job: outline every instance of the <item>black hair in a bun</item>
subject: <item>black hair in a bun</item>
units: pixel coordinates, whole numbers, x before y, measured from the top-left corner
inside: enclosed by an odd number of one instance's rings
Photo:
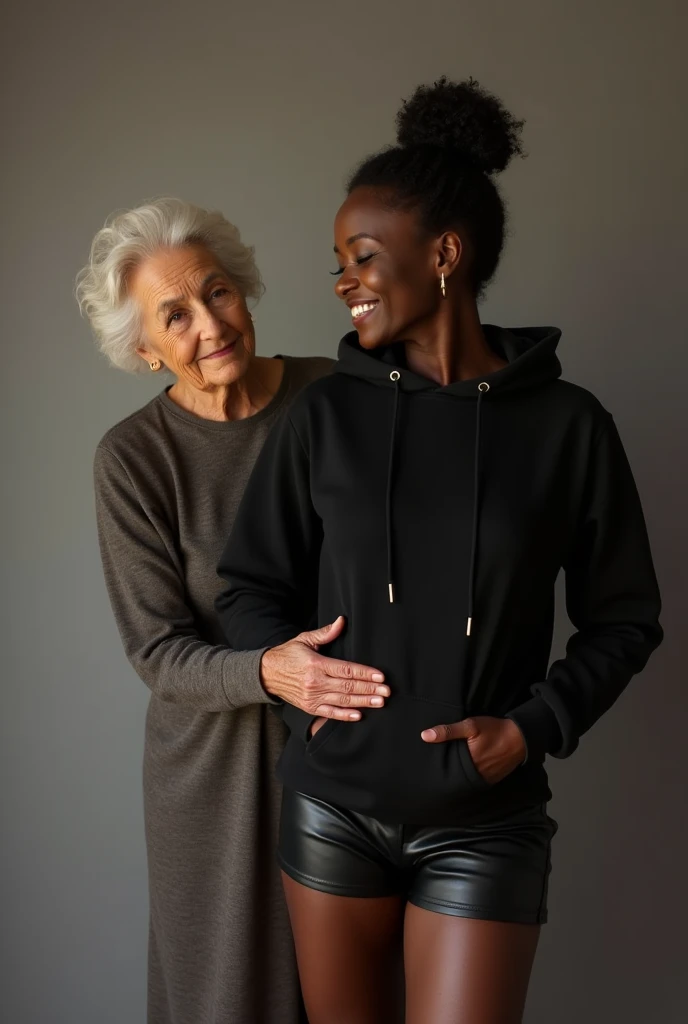
[[[513,156],[522,153],[520,134],[524,122],[516,120],[503,106],[499,99],[486,91],[472,78],[460,83],[453,83],[442,77],[432,86],[419,86],[410,99],[405,100],[397,115],[397,142],[400,147],[422,146],[427,145],[453,150],[457,158],[488,174],[504,170]]]
[[[348,184],[348,192],[362,185],[387,191],[386,201],[401,208],[417,208],[423,223],[430,232],[439,233],[452,227],[462,227],[469,233],[474,251],[472,282],[476,294],[480,294],[495,272],[504,243],[506,216],[504,205],[491,175],[504,169],[515,155],[523,155],[520,136],[524,122],[514,118],[496,97],[480,87],[473,78],[456,84],[443,77],[430,86],[420,85],[397,113],[397,146],[387,148],[365,160],[354,173]]]

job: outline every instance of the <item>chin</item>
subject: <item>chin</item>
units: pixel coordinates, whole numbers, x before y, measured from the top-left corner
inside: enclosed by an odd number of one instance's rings
[[[358,337],[361,348],[371,350],[388,345],[392,342],[392,338],[378,332],[368,332],[364,330],[358,332]]]
[[[215,386],[229,386],[235,383],[245,375],[249,367],[251,356],[244,348],[242,351],[233,353],[233,357],[209,375],[208,376],[209,383]]]
[[[218,375],[218,384],[229,386],[240,380],[247,372],[249,364],[249,358],[234,361],[224,369],[222,373]]]

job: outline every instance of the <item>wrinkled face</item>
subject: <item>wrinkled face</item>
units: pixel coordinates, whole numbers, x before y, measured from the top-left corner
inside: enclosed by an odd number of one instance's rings
[[[378,192],[368,187],[359,187],[350,194],[338,211],[335,221],[335,251],[340,269],[335,291],[351,310],[353,328],[357,330],[361,346],[370,349],[397,341],[414,339],[430,327],[442,302],[438,266],[438,241],[423,231],[416,212],[389,208],[383,202]]]
[[[137,351],[146,361],[159,360],[183,383],[204,391],[232,384],[244,375],[255,349],[255,340],[252,321],[243,296],[212,254],[201,244],[178,249],[161,250],[137,266],[129,280],[129,295],[139,305],[143,320],[142,345]]]

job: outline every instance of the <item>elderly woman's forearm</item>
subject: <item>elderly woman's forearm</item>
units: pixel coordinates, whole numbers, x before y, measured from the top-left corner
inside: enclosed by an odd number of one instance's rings
[[[198,638],[176,637],[135,650],[127,650],[127,656],[138,675],[158,698],[167,702],[184,704],[212,712],[233,710],[257,703],[279,703],[266,692],[261,682],[260,667],[263,651],[233,651],[225,647],[211,645]]]
[[[127,470],[114,454],[100,446],[95,459],[96,506],[100,546],[107,589],[127,657],[138,675],[160,700],[189,705],[208,711],[226,711],[256,703],[274,703],[263,688],[260,679],[261,650],[235,651],[224,645],[211,644],[198,634],[195,615],[188,605],[180,566],[175,562],[173,532],[163,533],[164,523],[156,522],[143,506]]]

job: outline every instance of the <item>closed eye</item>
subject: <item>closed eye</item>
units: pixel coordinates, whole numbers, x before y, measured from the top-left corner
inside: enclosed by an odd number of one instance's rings
[[[371,260],[374,256],[378,255],[378,251],[373,253],[367,254],[358,257],[354,262],[354,264],[348,264],[331,273],[330,271],[331,276],[341,276],[346,268],[347,265],[361,265]]]

